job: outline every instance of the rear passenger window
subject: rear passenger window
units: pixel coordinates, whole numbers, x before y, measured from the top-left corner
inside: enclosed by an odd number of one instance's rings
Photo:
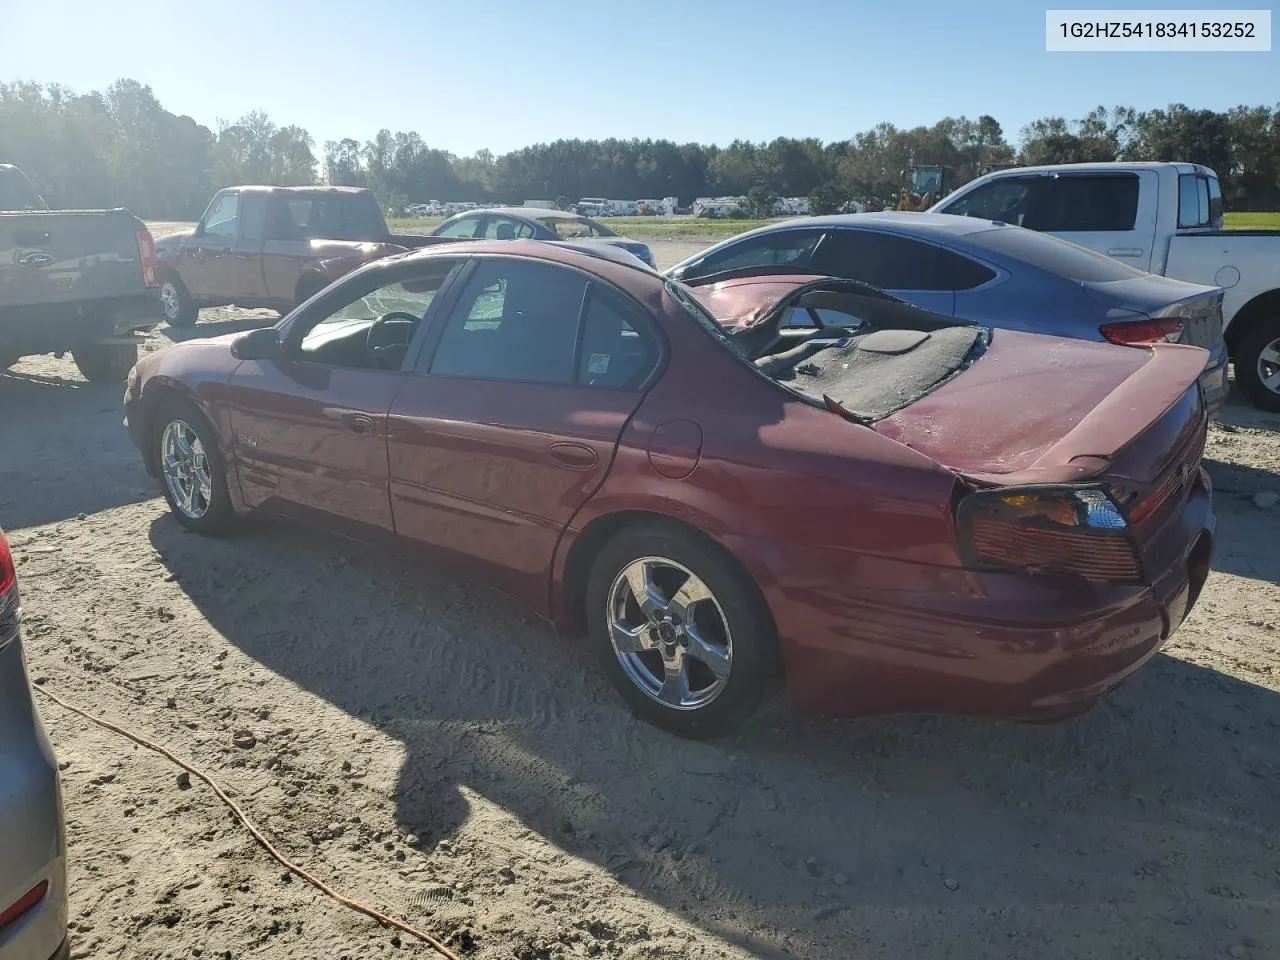
[[[1032,183],[1025,203],[1026,211],[1020,226],[1043,232],[1116,232],[1132,230],[1136,222],[1139,192],[1139,178],[1132,174],[1113,175],[1076,175],[1040,178]]]
[[[961,255],[940,248],[937,253],[935,281],[940,289],[960,291],[972,289],[986,283],[995,278],[996,273],[986,266]]]
[[[260,241],[264,239],[264,226],[266,207],[266,196],[262,194],[246,193],[243,197],[241,208],[241,238],[246,241]]]
[[[584,316],[578,368],[578,383],[589,386],[616,389],[636,389],[646,379],[656,360],[656,344],[651,334],[633,321],[631,313],[617,296],[598,284],[593,284]]]
[[[495,258],[482,261],[467,283],[458,302],[448,318],[429,370],[432,374],[484,379],[513,380],[568,384],[575,381],[579,323],[588,280],[574,271],[537,262]]]
[[[817,253],[813,263],[816,271],[842,278],[856,280],[887,290],[935,290],[952,289],[938,273],[939,256],[943,251],[934,246],[890,234],[866,230],[842,229],[833,232]]]

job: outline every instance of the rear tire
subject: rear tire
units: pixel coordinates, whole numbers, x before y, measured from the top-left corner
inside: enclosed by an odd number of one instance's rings
[[[160,295],[162,308],[167,324],[172,327],[189,328],[198,323],[199,307],[178,277],[171,273],[162,274]]]
[[[87,380],[94,383],[116,383],[123,382],[138,359],[138,349],[136,344],[97,343],[85,345],[72,350],[72,356],[78,369]]]
[[[586,597],[590,636],[616,689],[636,714],[654,725],[685,737],[704,738],[727,734],[742,726],[767,700],[777,672],[777,639],[771,615],[755,584],[734,560],[698,534],[673,524],[651,523],[625,528],[604,545],[592,566]],[[639,582],[643,593],[652,591],[645,611],[636,601]]]
[[[1280,315],[1260,321],[1245,333],[1234,351],[1235,381],[1240,390],[1255,407],[1270,412],[1280,412],[1280,372]],[[1273,390],[1263,379],[1270,376],[1278,385]]]
[[[233,525],[235,516],[228,491],[226,468],[221,456],[216,433],[200,411],[190,402],[176,398],[163,400],[150,418],[151,432],[149,449],[163,494],[176,520],[187,529],[205,535],[216,536],[228,532]]]

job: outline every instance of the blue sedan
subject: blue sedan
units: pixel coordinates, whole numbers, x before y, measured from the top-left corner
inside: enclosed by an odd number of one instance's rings
[[[973,218],[913,212],[889,212],[806,218],[782,222],[732,237],[672,267],[666,275],[696,285],[715,282],[716,278],[757,268],[820,274],[865,282],[934,312],[997,327],[1138,346],[1159,342],[1179,342],[1204,347],[1211,355],[1201,381],[1210,410],[1216,410],[1225,400],[1227,350],[1222,334],[1222,290],[1148,274],[1075,244],[1016,226]]]

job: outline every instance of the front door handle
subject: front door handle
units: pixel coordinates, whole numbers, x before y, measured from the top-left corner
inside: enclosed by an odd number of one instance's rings
[[[1139,257],[1144,254],[1144,250],[1139,248],[1111,248],[1106,251],[1108,256],[1117,257]]]
[[[560,442],[550,445],[549,453],[552,458],[563,465],[572,469],[585,471],[593,469],[598,464],[598,456],[592,448],[584,444],[565,442]]]
[[[342,419],[345,426],[352,432],[358,435],[372,437],[377,435],[377,429],[375,421],[370,417],[362,415],[346,414]]]
[[[55,262],[55,258],[47,253],[41,252],[34,252],[24,255],[18,259],[18,263],[25,266],[45,266]]]

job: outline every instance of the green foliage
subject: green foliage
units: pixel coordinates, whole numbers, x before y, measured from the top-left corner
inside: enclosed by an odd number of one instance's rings
[[[51,205],[66,207],[127,206],[141,216],[158,219],[195,219],[216,188],[237,183],[302,184],[318,181],[371,188],[385,208],[430,200],[519,203],[531,197],[555,197],[558,207],[586,194],[623,198],[676,196],[686,205],[699,196],[748,195],[747,208],[739,216],[768,216],[767,202],[778,196],[809,196],[813,213],[826,212],[853,198],[874,207],[895,200],[914,164],[949,165],[952,185],[962,185],[991,163],[1058,163],[1091,160],[1179,159],[1208,164],[1221,175],[1228,210],[1280,209],[1280,109],[1240,106],[1221,114],[1180,105],[1142,112],[1126,107],[1098,108],[1078,121],[1049,116],[1024,127],[1020,149],[1006,142],[1000,123],[990,116],[946,118],[929,127],[900,129],[887,122],[834,143],[781,137],[763,144],[737,140],[724,147],[656,140],[565,140],[536,144],[497,157],[486,149],[464,158],[429,146],[418,133],[382,130],[368,143],[349,138],[327,142],[319,165],[311,135],[295,125],[278,126],[260,111],[213,131],[164,109],[145,85],[122,79],[103,92],[77,94],[56,84],[0,83],[0,161],[20,164]]]

